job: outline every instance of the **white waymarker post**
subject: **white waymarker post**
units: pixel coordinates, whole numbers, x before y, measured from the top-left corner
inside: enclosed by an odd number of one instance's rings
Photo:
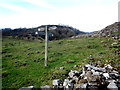
[[[47,68],[48,64],[48,46],[49,34],[48,27],[46,25],[45,30],[45,65]]]

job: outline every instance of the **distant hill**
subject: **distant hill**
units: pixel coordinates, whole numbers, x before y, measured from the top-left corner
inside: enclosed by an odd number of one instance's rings
[[[95,37],[93,36],[97,37],[95,36],[102,37],[108,37],[118,39],[120,38],[120,22],[116,22],[114,23],[110,25],[109,25],[101,30],[100,31],[96,31],[89,33],[84,34],[75,36],[76,37],[85,37],[83,36],[88,37]]]
[[[42,25],[42,26],[37,27],[33,28],[22,28],[12,29],[8,28],[2,29],[2,35],[5,36],[12,36],[13,38],[26,39],[34,39],[32,40],[36,39],[40,39],[40,40],[45,38],[45,32],[43,31],[38,31],[39,28],[45,28],[46,25]],[[53,39],[57,40],[65,38],[67,38],[78,35],[79,34],[85,34],[85,32],[81,31],[80,31],[77,29],[69,26],[55,25],[47,25],[48,27],[56,27],[56,29],[52,30],[49,31],[49,34],[50,40],[54,40]]]

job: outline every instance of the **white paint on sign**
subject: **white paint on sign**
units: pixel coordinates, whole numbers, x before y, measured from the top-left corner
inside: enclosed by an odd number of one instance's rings
[[[35,32],[35,34],[38,34],[38,32]]]
[[[38,28],[38,31],[45,31],[45,28]]]

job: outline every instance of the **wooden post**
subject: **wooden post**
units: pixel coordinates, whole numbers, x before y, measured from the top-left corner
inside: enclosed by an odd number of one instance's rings
[[[47,68],[48,64],[48,46],[49,34],[48,27],[46,25],[45,30],[45,65]]]

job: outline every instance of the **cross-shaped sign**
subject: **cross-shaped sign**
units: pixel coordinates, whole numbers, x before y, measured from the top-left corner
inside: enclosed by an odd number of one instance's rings
[[[45,28],[38,28],[38,31],[45,31],[45,65],[47,68],[48,64],[48,47],[49,35],[49,30],[53,30],[57,28],[56,26],[50,27],[48,28],[46,24]]]

